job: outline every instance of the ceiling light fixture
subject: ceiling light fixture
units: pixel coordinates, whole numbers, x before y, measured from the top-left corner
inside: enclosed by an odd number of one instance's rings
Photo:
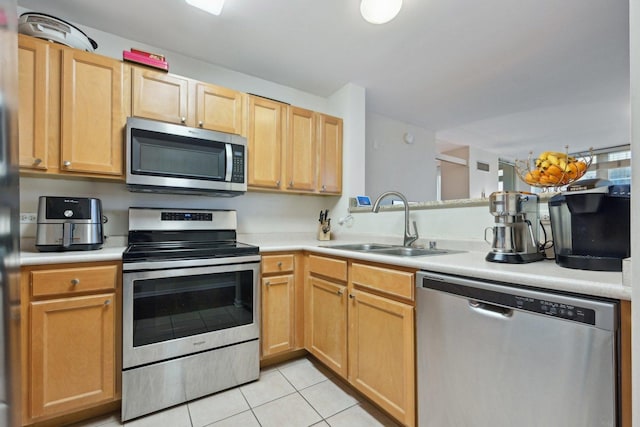
[[[375,24],[383,24],[393,20],[399,12],[402,6],[402,0],[361,0],[360,10],[363,17],[366,21]]]
[[[199,8],[205,11],[214,15],[220,15],[224,4],[224,0],[185,0],[190,5]]]

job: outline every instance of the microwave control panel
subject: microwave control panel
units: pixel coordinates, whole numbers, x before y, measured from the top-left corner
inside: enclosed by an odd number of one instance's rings
[[[244,160],[245,156],[244,155],[245,151],[243,146],[237,145],[233,145],[232,148],[232,169],[231,182],[235,182],[244,183],[245,181],[244,173],[245,169]]]

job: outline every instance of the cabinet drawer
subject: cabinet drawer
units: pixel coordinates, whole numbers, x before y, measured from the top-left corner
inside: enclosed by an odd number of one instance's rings
[[[347,281],[347,262],[343,260],[312,255],[309,255],[309,270],[312,274],[316,274],[332,278],[343,281]]]
[[[293,271],[294,267],[294,254],[285,254],[283,255],[270,255],[262,256],[262,273],[265,274],[287,272]]]
[[[109,265],[105,266],[100,266],[46,270],[37,270],[31,272],[32,295],[35,297],[48,295],[71,294],[89,291],[106,290],[110,290],[114,289],[118,280],[119,268],[115,265]]]
[[[351,280],[354,285],[358,287],[382,292],[410,300],[414,300],[415,273],[401,270],[396,270],[378,266],[366,265],[365,264],[353,263],[351,267]]]

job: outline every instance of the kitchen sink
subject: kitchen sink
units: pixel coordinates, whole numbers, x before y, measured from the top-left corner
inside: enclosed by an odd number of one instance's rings
[[[443,254],[456,253],[460,251],[454,251],[443,249],[434,249],[418,247],[408,247],[396,245],[373,243],[363,243],[361,244],[349,244],[325,246],[323,247],[334,249],[346,250],[376,254],[380,254],[405,257],[418,256],[438,255]]]
[[[384,249],[392,249],[396,246],[388,244],[368,243],[364,243],[360,244],[348,244],[329,246],[324,246],[326,247],[334,249],[350,250],[357,251],[368,251]]]
[[[446,250],[424,248],[412,247],[393,247],[389,248],[376,250],[373,252],[377,253],[389,255],[408,256],[421,256],[443,254],[451,252]]]

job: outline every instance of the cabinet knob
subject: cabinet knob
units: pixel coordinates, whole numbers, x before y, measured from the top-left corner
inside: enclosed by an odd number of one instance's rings
[[[107,306],[111,304],[111,300],[105,300],[104,305]]]
[[[80,282],[81,281],[77,278],[73,278],[70,283],[72,284],[70,285],[77,286]]]
[[[337,295],[341,295],[339,296],[343,295],[344,291],[342,289],[338,289],[340,290],[337,290]]]
[[[35,158],[33,162],[33,164],[37,166],[38,165],[42,163],[42,159],[38,158]]]
[[[323,185],[322,184],[321,191],[326,191],[326,187],[327,186]]]
[[[68,168],[69,167],[71,166],[71,161],[66,160],[64,161],[63,162],[63,166]]]
[[[186,123],[186,117],[181,117],[180,120],[182,124]]]
[[[269,287],[270,285],[270,281],[266,281],[268,282],[265,282],[265,286]]]
[[[279,187],[280,185],[280,180],[277,180],[276,182],[276,186]]]
[[[278,262],[277,265],[277,266],[280,270],[282,267],[282,262]]]
[[[203,121],[199,121],[198,124],[199,127],[203,127]]]
[[[351,294],[349,294],[349,298],[351,299],[355,299],[355,295]]]
[[[294,183],[292,179],[289,183],[289,187],[293,187],[294,185]]]

